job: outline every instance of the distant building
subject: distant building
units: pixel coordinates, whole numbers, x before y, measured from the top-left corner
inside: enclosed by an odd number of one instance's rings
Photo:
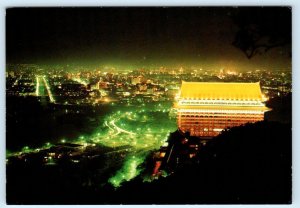
[[[257,83],[235,83],[201,82],[182,82],[181,88],[176,106],[177,112],[177,120],[179,129],[184,132],[190,132],[191,136],[210,137],[218,135],[223,129],[231,127],[264,120],[264,112],[269,110],[262,102],[266,100],[261,91],[259,82]]]

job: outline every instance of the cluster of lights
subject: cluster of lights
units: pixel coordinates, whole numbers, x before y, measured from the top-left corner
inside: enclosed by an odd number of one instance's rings
[[[75,81],[85,86],[89,85],[88,84],[87,82],[79,78],[73,78],[73,81]]]
[[[225,97],[227,98],[223,97],[225,98],[221,97],[217,98],[201,97],[200,98],[188,97],[184,97],[184,100],[187,101],[199,100],[204,101],[210,101],[217,102],[219,101],[224,102],[225,100],[229,102],[232,101],[236,102],[237,101],[262,101],[263,99],[263,97],[255,99],[251,98],[244,97],[240,98],[230,97],[231,98]]]
[[[39,78],[40,77],[36,76],[36,96],[39,96]]]
[[[205,100],[200,99],[194,100],[188,100],[184,99],[179,101],[178,100],[178,105],[193,105],[197,106],[206,105],[224,105],[239,106],[243,106],[247,105],[251,106],[255,105],[256,106],[264,106],[264,105],[261,101],[253,100],[242,101],[238,100],[211,100],[203,99]]]
[[[181,113],[191,112],[196,113],[226,113],[233,114],[231,113],[240,114],[262,114],[267,110],[226,110],[218,109],[214,110],[204,109],[177,109],[178,112]]]
[[[140,173],[138,166],[143,162],[145,157],[149,152],[149,150],[159,148],[165,141],[169,132],[173,131],[177,128],[175,119],[166,125],[167,128],[162,128],[151,118],[150,113],[161,112],[162,105],[158,105],[159,109],[149,109],[145,108],[141,109],[138,108],[131,111],[118,111],[106,117],[101,130],[90,136],[79,136],[77,140],[71,142],[73,143],[80,144],[84,148],[90,145],[95,147],[97,143],[114,148],[129,145],[133,147],[132,151],[128,152],[131,156],[126,158],[121,169],[116,172],[115,176],[109,179],[109,182],[117,188],[122,182],[130,180],[135,177]],[[50,148],[52,144],[48,142],[43,147],[33,150],[27,146],[23,148],[22,152],[32,152]],[[60,140],[61,143],[65,143],[68,141],[64,138]],[[48,160],[49,164],[54,164],[50,157]],[[44,80],[45,84],[46,80]]]

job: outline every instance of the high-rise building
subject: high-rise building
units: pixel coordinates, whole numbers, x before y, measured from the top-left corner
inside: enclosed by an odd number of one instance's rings
[[[190,132],[190,136],[211,137],[218,135],[223,129],[248,123],[248,122],[252,123],[264,120],[264,112],[269,110],[263,102],[267,100],[261,92],[260,83],[239,83],[205,82],[184,82],[183,80],[182,84],[177,102],[175,106],[177,110],[177,120],[179,129],[184,132]]]

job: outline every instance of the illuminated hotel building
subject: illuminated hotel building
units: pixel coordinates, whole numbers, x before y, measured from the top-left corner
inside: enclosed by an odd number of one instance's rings
[[[233,83],[211,82],[185,82],[183,81],[176,106],[177,112],[177,120],[179,129],[183,132],[190,132],[190,136],[211,137],[218,135],[223,129],[248,123],[248,122],[252,123],[264,120],[264,112],[269,110],[262,102],[266,100],[261,91],[259,82],[255,83]]]

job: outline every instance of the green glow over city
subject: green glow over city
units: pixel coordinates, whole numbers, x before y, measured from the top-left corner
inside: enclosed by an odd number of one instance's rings
[[[64,138],[58,141],[63,144],[72,143],[82,145],[84,149],[90,145],[94,146],[98,144],[113,148],[121,147],[125,146],[129,153],[124,160],[121,167],[108,181],[110,183],[115,187],[119,187],[124,181],[128,181],[137,176],[141,170],[137,167],[142,164],[147,154],[152,150],[157,150],[167,140],[169,133],[175,131],[177,127],[175,118],[169,117],[170,106],[168,105],[157,104],[155,107],[151,106],[147,106],[142,108],[132,108],[124,107],[114,113],[107,115],[103,121],[103,124],[99,126],[91,136],[82,135],[75,139]],[[44,149],[48,149],[54,145],[48,142],[43,146],[38,148],[32,149],[28,146],[22,147],[22,153],[27,153],[39,151]],[[54,164],[53,158],[48,158],[48,164]],[[164,128],[161,128],[161,122],[164,122]],[[10,155],[16,155],[20,153],[10,153]]]

